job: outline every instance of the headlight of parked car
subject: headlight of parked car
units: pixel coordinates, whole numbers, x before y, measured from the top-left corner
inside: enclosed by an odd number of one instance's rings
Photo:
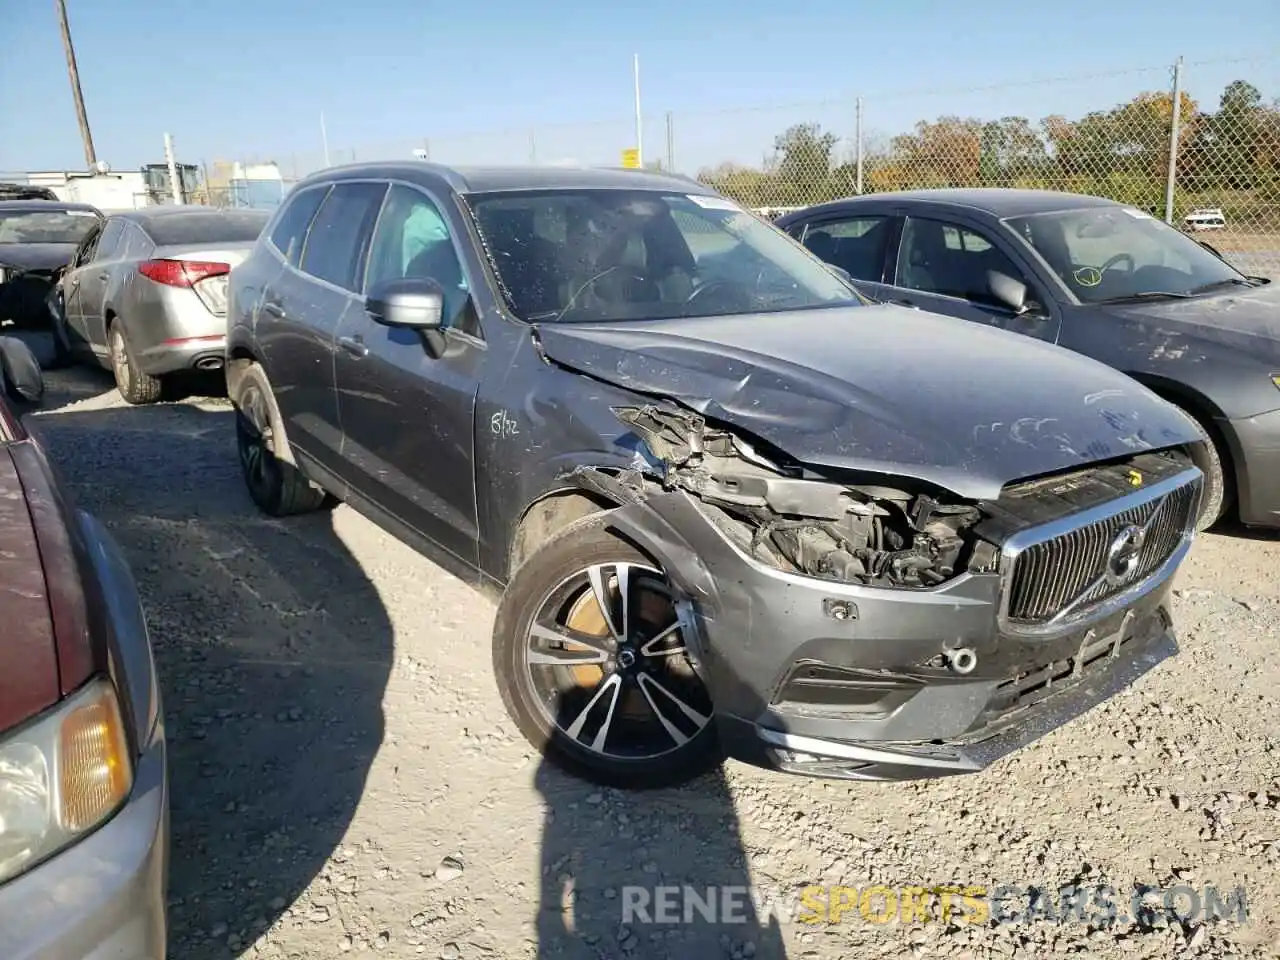
[[[128,740],[114,687],[106,680],[95,680],[23,728],[0,738],[0,883],[7,880],[92,831],[116,811],[131,791],[134,775]]]

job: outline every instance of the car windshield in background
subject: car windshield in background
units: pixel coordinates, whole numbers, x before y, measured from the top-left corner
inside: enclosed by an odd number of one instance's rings
[[[68,210],[64,211],[31,211],[0,213],[0,243],[11,244],[55,243],[60,244],[78,244],[100,221],[96,215],[87,210]]]
[[[194,211],[190,213],[170,213],[150,219],[145,225],[146,230],[156,244],[161,246],[216,242],[251,242],[256,240],[271,215],[264,211],[232,211],[220,212]]]
[[[1134,299],[1187,296],[1248,281],[1241,274],[1192,239],[1143,211],[1125,207],[1094,207],[1007,219],[1006,223],[1018,237],[1032,246],[1082,301],[1090,303],[1119,302]]]
[[[824,265],[778,231],[722,197],[607,189],[529,191],[474,194],[467,198],[495,270],[516,315],[528,321],[614,321],[771,312],[862,303],[855,292]]]

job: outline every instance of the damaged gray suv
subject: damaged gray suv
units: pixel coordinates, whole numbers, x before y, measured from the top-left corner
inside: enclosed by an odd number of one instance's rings
[[[1200,504],[1203,432],[1187,416],[1113,369],[1053,346],[912,309],[866,303],[845,280],[775,228],[689,179],[638,172],[572,169],[449,169],[419,162],[328,168],[295,187],[229,283],[227,380],[246,485],[258,506],[277,517],[345,502],[449,569],[499,597],[492,660],[505,705],[527,738],[557,762],[597,782],[640,788],[684,781],[729,756],[789,772],[855,779],[904,779],[975,771],[1106,699],[1176,650],[1168,609],[1171,578],[1190,545]]]

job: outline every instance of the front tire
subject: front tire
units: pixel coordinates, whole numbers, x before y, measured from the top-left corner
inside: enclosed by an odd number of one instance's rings
[[[493,640],[493,661],[497,682],[507,711],[527,739],[553,763],[591,782],[628,789],[658,788],[683,783],[713,769],[721,760],[710,695],[689,660],[690,620],[660,567],[630,544],[609,532],[601,515],[592,515],[568,526],[529,557],[512,578],[498,607]]]
[[[53,346],[53,355],[50,362],[46,365],[48,369],[60,369],[71,365],[73,361],[72,347],[70,336],[65,319],[61,312],[65,307],[60,304],[59,310],[50,310],[51,337]]]
[[[1203,493],[1201,503],[1201,514],[1197,524],[1197,533],[1206,532],[1224,518],[1233,502],[1233,493],[1228,474],[1227,460],[1224,448],[1218,434],[1202,419],[1187,411],[1185,411],[1199,422],[1209,439],[1193,454],[1193,461],[1204,475]]]
[[[315,511],[327,503],[327,494],[310,483],[297,467],[278,456],[278,443],[283,434],[279,413],[270,386],[262,369],[255,364],[248,369],[240,379],[235,396],[231,398],[236,410],[236,432],[237,448],[245,482],[251,497],[259,508],[270,516],[282,517]]]
[[[110,325],[107,335],[111,366],[118,391],[123,399],[131,405],[153,404],[161,398],[163,384],[161,380],[142,371],[137,365],[122,324],[117,317]]]

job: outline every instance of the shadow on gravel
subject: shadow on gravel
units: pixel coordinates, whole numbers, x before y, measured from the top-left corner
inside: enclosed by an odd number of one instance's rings
[[[392,627],[374,588],[334,531],[329,512],[274,522],[258,513],[244,489],[234,448],[233,412],[164,405],[38,414],[27,421],[43,438],[81,505],[95,513],[113,533],[131,561],[147,609],[160,676],[169,739],[172,842],[169,912],[171,955],[195,960],[253,955],[252,943],[306,888],[344,836],[383,738],[382,700],[392,661]]]
[[[719,769],[680,788],[637,792],[598,789],[544,760],[534,779],[548,809],[542,826],[540,896],[537,924],[539,960],[595,960],[602,957],[642,960],[785,960],[786,950],[777,917],[760,916],[751,897],[774,898],[774,889],[753,888],[734,805],[723,771]]]
[[[1249,527],[1234,520],[1218,522],[1209,532],[1234,540],[1271,541],[1280,541],[1280,529]]]

